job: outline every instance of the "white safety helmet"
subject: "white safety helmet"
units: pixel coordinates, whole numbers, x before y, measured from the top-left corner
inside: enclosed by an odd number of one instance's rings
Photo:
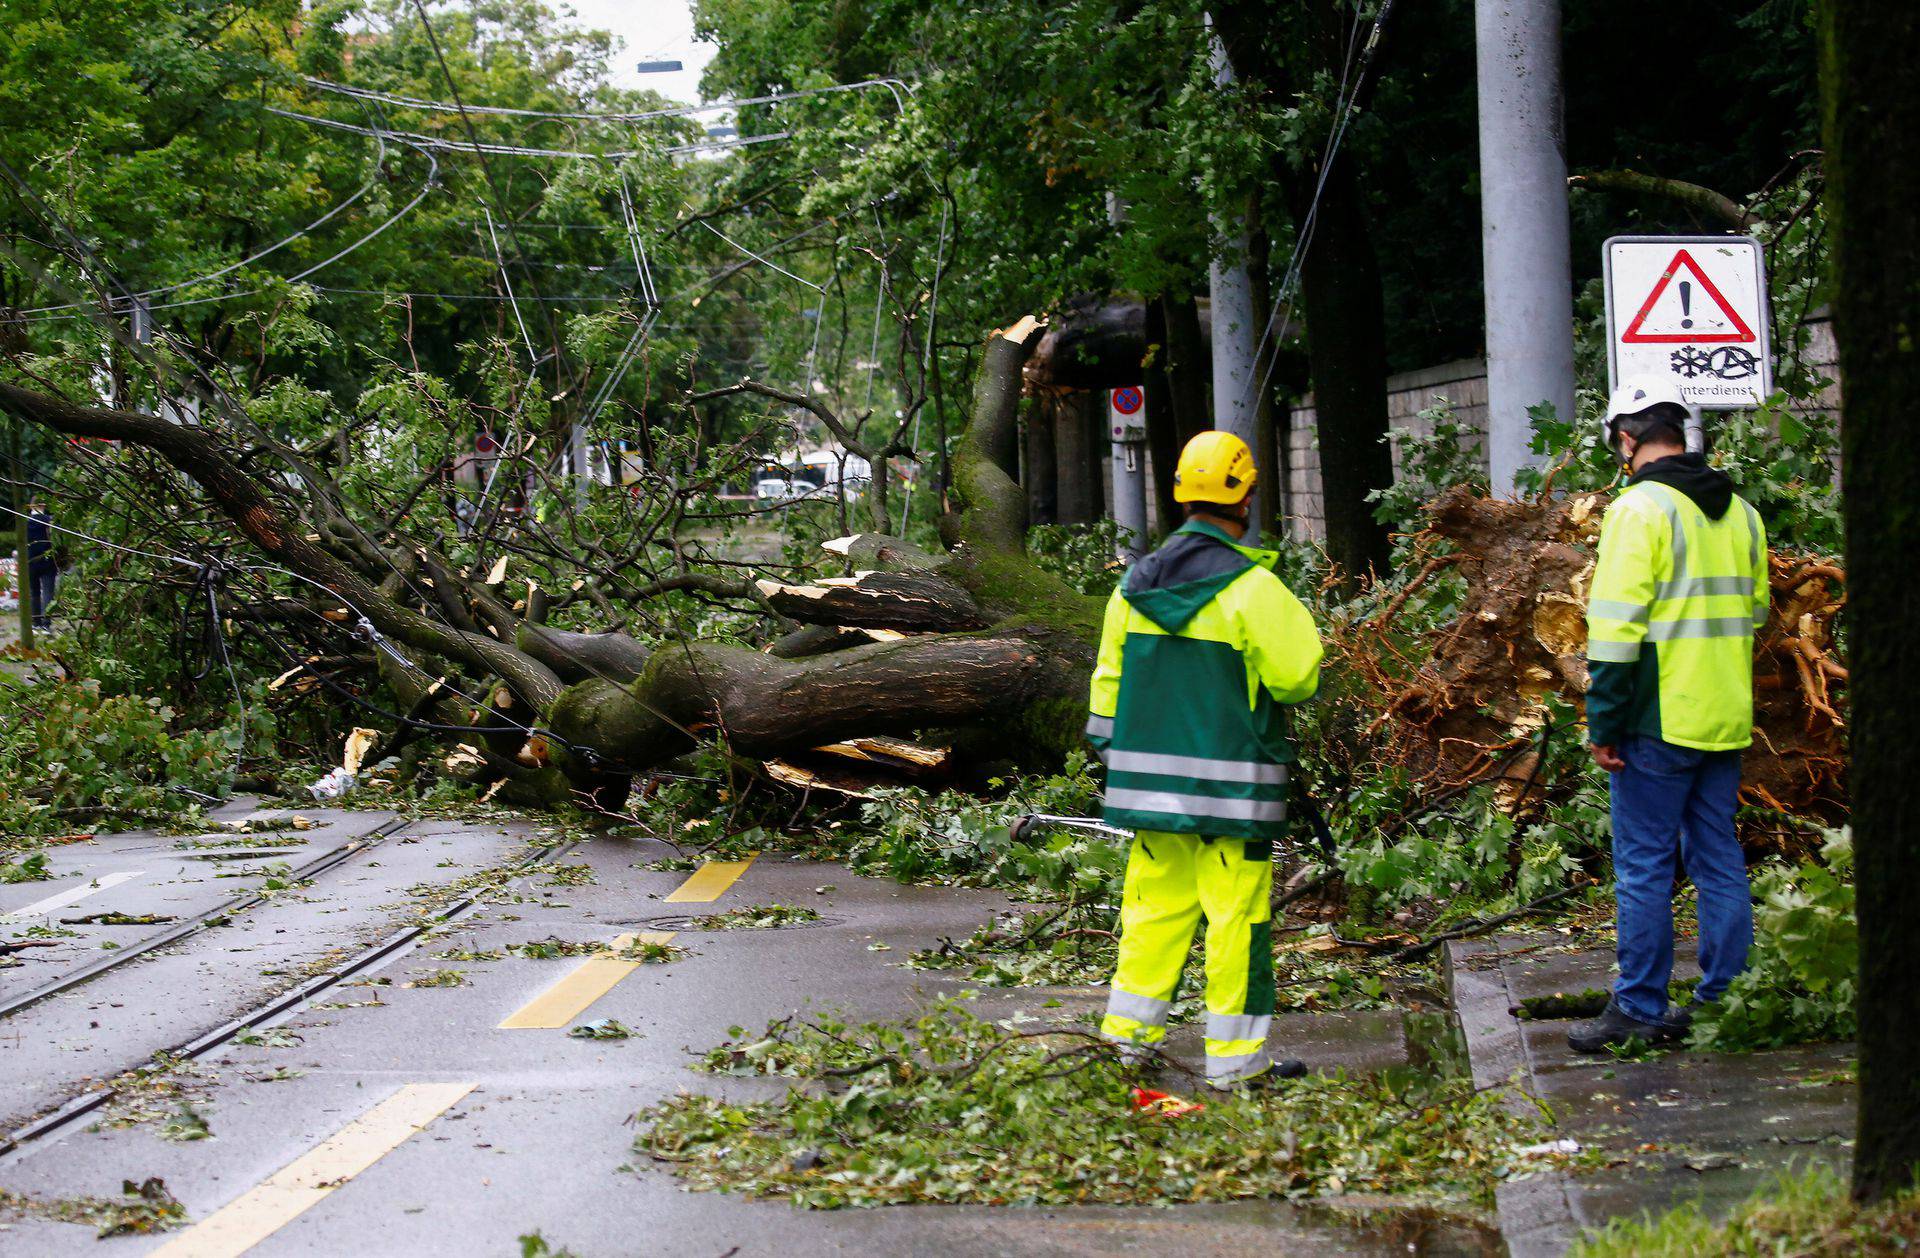
[[[1604,431],[1607,445],[1611,450],[1617,443],[1618,423],[1621,419],[1640,414],[1658,405],[1669,404],[1686,411],[1686,403],[1678,386],[1670,377],[1654,374],[1642,374],[1625,379],[1610,397],[1604,421]]]

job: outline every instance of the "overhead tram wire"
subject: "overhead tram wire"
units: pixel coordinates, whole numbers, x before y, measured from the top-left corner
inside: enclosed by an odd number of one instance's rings
[[[904,110],[904,97],[914,91],[914,85],[895,77],[882,77],[850,83],[764,94],[760,96],[634,112],[610,111],[561,111],[453,103],[399,95],[303,75],[308,84],[317,89],[364,100],[376,100],[392,106],[444,113],[471,113],[564,120],[598,121],[625,124],[664,118],[683,117],[726,110],[884,87],[894,97],[896,106]]]
[[[421,133],[389,131],[388,136],[413,146],[445,153],[473,153],[479,156],[508,156],[587,160],[615,160],[652,156],[678,156],[701,152],[721,152],[791,138],[791,132],[785,131],[751,136],[690,142],[658,148],[598,151],[501,144],[480,141],[476,136],[466,141],[445,139]],[[265,112],[311,125],[353,134],[370,135],[372,129],[344,121],[268,105]]]
[[[1361,52],[1349,93],[1345,71],[1336,100],[1336,113],[1308,209],[1301,222],[1279,290],[1274,294],[1270,311],[1255,352],[1253,364],[1238,404],[1243,411],[1254,398],[1263,396],[1279,360],[1281,345],[1291,327],[1293,291],[1299,284],[1317,224],[1319,205],[1357,102],[1396,0],[1383,0]],[[1259,362],[1270,340],[1274,350],[1263,373],[1259,369]],[[1287,312],[1284,320],[1279,317],[1283,308]]]
[[[439,187],[439,161],[430,150],[421,149],[430,164],[428,174],[414,197],[376,226],[328,257],[277,283],[286,285],[300,283],[360,249],[382,235],[408,215]],[[248,298],[272,291],[272,286],[263,285],[247,291],[145,305],[148,313]],[[75,302],[19,312],[19,317],[27,322],[92,317],[84,311],[94,303]],[[119,299],[108,298],[108,308],[134,309],[142,295],[128,291],[123,287]],[[192,279],[169,287],[174,290],[200,282]],[[410,141],[394,134],[396,142],[410,145]]]
[[[134,293],[134,298],[145,299],[212,281],[260,260],[306,237],[363,198],[379,182],[379,173],[384,164],[386,151],[385,136],[376,129],[374,133],[377,148],[373,163],[373,172],[360,188],[299,229],[267,246],[216,270],[186,280]],[[32,308],[18,313],[29,314],[74,308],[88,303],[71,304]]]

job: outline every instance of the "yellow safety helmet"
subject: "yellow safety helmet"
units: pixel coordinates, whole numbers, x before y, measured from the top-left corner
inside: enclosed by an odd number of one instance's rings
[[[1228,431],[1210,430],[1199,434],[1188,442],[1180,455],[1175,475],[1174,498],[1178,503],[1204,502],[1233,506],[1241,502],[1253,491],[1257,475],[1253,454],[1243,439]]]

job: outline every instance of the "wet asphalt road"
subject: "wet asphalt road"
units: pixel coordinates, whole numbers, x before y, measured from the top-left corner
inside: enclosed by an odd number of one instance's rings
[[[729,1030],[814,1007],[870,1018],[902,1014],[961,985],[945,975],[904,968],[911,953],[989,921],[1007,902],[993,892],[901,886],[776,854],[694,875],[638,868],[670,851],[654,841],[594,839],[555,859],[593,871],[588,885],[559,885],[539,869],[444,933],[294,1010],[265,1044],[229,1044],[203,1059],[197,1102],[214,1138],[164,1141],[154,1121],[122,1128],[79,1122],[0,1160],[0,1188],[47,1198],[117,1194],[123,1180],[160,1176],[186,1206],[194,1226],[164,1235],[96,1241],[91,1228],[28,1218],[0,1227],[2,1254],[511,1255],[532,1231],[578,1255],[939,1254],[1407,1254],[1409,1235],[1370,1231],[1270,1202],[1169,1210],[914,1208],[820,1212],[681,1189],[671,1175],[632,1156],[630,1114],[682,1088],[766,1096],[786,1083],[696,1075],[689,1057],[727,1038]],[[0,1020],[0,1106],[9,1130],[168,1047],[189,1041],[419,918],[422,903],[406,891],[514,864],[535,850],[533,827],[416,822],[316,878],[310,886]],[[311,858],[380,827],[386,815],[308,811],[329,823],[267,857],[210,862],[172,839],[133,835],[59,849],[60,881],[0,887],[0,914],[87,889],[66,906],[0,922],[8,937],[37,922],[107,911],[185,916],[211,908],[269,875],[216,876]],[[581,958],[452,961],[434,955],[455,948],[482,951],[552,936],[585,941],[672,929],[691,956],[609,976]],[[103,942],[129,942],[160,927],[90,925],[24,965],[0,971],[0,1000],[94,958]],[[807,905],[826,915],[821,923],[756,932],[683,929],[699,914],[770,902]],[[1070,1009],[1092,1007],[1098,994],[1038,989],[983,996],[995,1016],[1064,996]],[[568,1026],[614,1017],[637,1033],[619,1042],[571,1039]],[[1374,1055],[1395,1056],[1393,1029],[1356,1024]],[[501,1027],[527,1008],[547,1008],[552,1027]],[[406,986],[445,968],[463,971],[461,986]],[[1445,1236],[1415,1235],[1425,1253],[1452,1248]],[[1318,1051],[1354,1060],[1338,1034]]]

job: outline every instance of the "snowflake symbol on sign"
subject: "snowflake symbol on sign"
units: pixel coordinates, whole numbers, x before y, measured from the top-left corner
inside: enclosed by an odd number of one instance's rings
[[[1711,374],[1711,362],[1709,353],[1697,347],[1689,346],[1671,352],[1670,359],[1672,369],[1686,379],[1692,379],[1705,374]]]

